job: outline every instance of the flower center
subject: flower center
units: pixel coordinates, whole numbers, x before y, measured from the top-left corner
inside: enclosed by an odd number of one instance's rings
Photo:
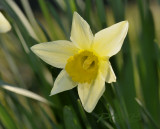
[[[80,50],[78,53],[73,56],[71,56],[67,61],[67,65],[66,63],[65,69],[69,75],[72,79],[72,80],[76,82],[83,83],[87,82],[89,83],[94,79],[96,78],[98,71],[99,60],[97,55],[95,55],[92,51],[84,50]]]

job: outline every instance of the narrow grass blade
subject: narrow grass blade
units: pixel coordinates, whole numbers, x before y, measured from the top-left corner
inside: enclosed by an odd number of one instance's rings
[[[86,129],[92,129],[92,127],[91,127],[86,115],[86,114],[81,104],[80,100],[77,100],[79,109],[80,111],[80,113],[82,117],[83,122],[85,123]]]
[[[6,129],[18,129],[15,122],[12,118],[7,111],[0,102],[0,119],[3,125]]]
[[[105,14],[106,11],[104,5],[103,0],[96,0],[97,9],[99,17],[100,23],[101,23],[101,27],[104,28],[106,27],[106,12]]]
[[[124,44],[122,48],[122,57],[118,59],[122,61],[123,65],[120,71],[116,73],[120,74],[119,75],[119,81],[118,83],[119,85],[115,87],[116,92],[118,99],[115,104],[118,106],[118,104],[121,105],[121,109],[116,108],[118,107],[115,107],[116,111],[116,114],[120,109],[121,113],[123,113],[118,115],[118,116],[121,120],[122,117],[124,119],[127,126],[127,128],[132,128],[141,129],[141,122],[139,119],[135,118],[132,117],[136,115],[139,116],[140,116],[139,108],[134,99],[136,96],[135,83],[136,83],[134,79],[134,70],[132,56],[131,52],[130,41],[128,37],[127,37],[124,42],[123,44]],[[124,0],[109,0],[109,4],[111,5],[114,15],[115,21],[118,22],[125,20],[125,5]],[[114,59],[114,56],[111,60],[111,63],[113,60],[113,66],[114,64],[116,69],[117,65],[115,58]],[[121,114],[126,113],[125,114],[123,117],[123,115]],[[120,101],[121,102],[117,102],[118,101]],[[124,124],[122,123],[121,123],[122,125]]]
[[[80,0],[76,1],[78,0],[73,0],[75,1],[75,5],[76,7],[75,11],[79,12],[80,15],[82,15],[85,8],[85,2],[83,1],[78,1]]]
[[[138,98],[135,98],[136,101],[141,108],[145,114],[150,120],[152,124],[155,128],[155,129],[159,129],[160,128],[159,124],[157,124],[155,120],[153,118],[149,112],[144,106]]]
[[[7,61],[10,68],[13,73],[15,79],[17,83],[23,87],[27,87],[26,86],[21,76],[20,77],[20,73],[18,67],[17,67],[15,62],[13,58],[6,45],[6,44],[3,39],[5,38],[1,36],[0,37],[0,45],[2,49],[3,54],[4,52],[5,58]]]
[[[21,0],[21,2],[24,8],[25,12],[27,15],[29,20],[37,35],[41,42],[45,42],[46,40],[46,38],[43,32],[40,28],[36,21],[36,20],[33,13],[29,4],[29,1],[27,0]]]
[[[112,87],[115,91],[116,97],[118,98],[114,103],[115,107],[114,105],[116,113],[121,112],[122,114],[119,114],[118,117],[118,122],[120,122],[124,123],[124,126],[125,124],[127,128],[130,129],[133,127],[134,127],[132,122],[135,122],[130,118],[129,113],[130,113],[132,112],[128,110],[131,110],[131,107],[125,105],[129,102],[126,102],[126,101],[123,96],[122,93],[121,89],[118,84],[113,85],[113,82],[112,85],[111,83]],[[122,119],[122,120],[119,119],[123,118]],[[136,120],[135,124],[137,122]],[[135,114],[135,109],[134,112]],[[123,114],[123,116],[121,115]],[[137,128],[138,129],[138,125]]]
[[[137,3],[140,15],[141,21],[143,24],[144,22],[144,5],[142,0],[137,0]]]
[[[13,0],[5,0],[7,3],[17,15],[23,24],[30,35],[32,37],[37,40],[39,40],[37,36],[32,28],[32,27],[25,16],[16,4]]]
[[[13,118],[16,119],[17,122],[20,127],[20,129],[23,129],[24,127],[28,129],[38,129],[38,126],[36,125],[40,125],[35,122],[38,121],[40,122],[40,117],[37,116],[41,115],[39,113],[39,107],[36,108],[36,110],[35,112],[34,105],[31,101],[27,103],[27,105],[29,108],[29,109],[24,106],[24,104],[22,103],[24,103],[22,98],[20,98],[19,97],[12,94],[9,94],[9,97],[8,94],[6,94],[6,98],[7,97],[5,100],[7,104],[6,106],[5,104],[5,108],[6,108],[8,112],[10,112]],[[43,127],[42,124],[41,127]],[[38,114],[35,113],[37,112]],[[22,99],[22,102],[21,100]]]
[[[71,23],[72,19],[72,12],[71,7],[69,1],[70,0],[64,0],[66,7],[66,9],[68,17],[69,23]]]
[[[56,2],[59,7],[64,11],[65,11],[66,7],[64,0],[51,0],[55,2]]]
[[[11,22],[11,23],[16,24],[18,25],[16,26],[18,26],[21,33],[23,37],[27,42],[28,47],[29,46],[33,46],[36,42],[37,44],[36,38],[35,40],[33,36],[35,35],[31,36],[32,32],[31,34],[27,29],[29,29],[29,27],[27,25],[28,20],[25,24],[24,20],[25,22],[26,18],[23,19],[23,16],[18,16],[18,15],[6,1],[6,0],[3,1],[0,1],[0,3],[5,10],[8,14],[10,16]],[[20,14],[24,15],[23,14],[22,11]],[[31,26],[30,27],[32,30]],[[23,20],[21,20],[22,18]]]
[[[40,7],[44,16],[48,26],[50,32],[50,36],[52,40],[53,40],[57,39],[57,35],[55,31],[55,27],[53,25],[53,20],[48,9],[46,2],[43,0],[38,0]]]
[[[64,119],[65,129],[82,129],[81,125],[80,124],[78,119],[77,118],[77,117],[70,107],[66,106],[65,106],[63,110],[63,117]]]
[[[100,119],[98,115],[94,113],[93,114],[104,126],[108,129],[114,129],[108,122],[103,119]]]
[[[154,41],[156,42],[155,47],[156,52],[156,56],[158,67],[157,66],[158,74],[158,79],[159,77],[158,81],[159,93],[159,104],[160,102],[160,44],[159,46],[158,41]]]
[[[31,98],[38,101],[45,103],[49,105],[51,105],[53,104],[44,98],[32,92],[22,88],[12,86],[4,83],[0,81],[0,85],[2,85],[0,87],[4,89],[12,92],[26,97]]]
[[[40,107],[42,111],[42,112],[48,121],[48,122],[52,127],[54,129],[59,129],[57,124],[56,123],[58,122],[54,122],[56,121],[52,119],[56,119],[51,117],[52,114],[47,113],[50,112],[48,110],[49,109],[45,109],[43,108],[45,107],[41,106]],[[46,113],[46,110],[48,111]]]
[[[85,12],[84,10],[85,14],[84,15],[86,20],[89,24],[90,26],[91,24],[91,20],[90,16],[91,10],[91,4],[90,0],[85,0]]]
[[[115,21],[118,22],[124,20],[124,14],[125,10],[124,6],[125,4],[121,1],[123,0],[109,0],[109,4],[111,5],[114,15]]]
[[[146,107],[151,114],[152,116],[157,122],[160,121],[160,110],[159,95],[158,91],[159,91],[158,83],[159,77],[158,79],[158,74],[157,70],[158,66],[156,55],[155,43],[154,41],[156,36],[155,32],[155,28],[154,21],[152,13],[150,9],[149,1],[147,0],[137,0],[139,7],[139,11],[141,15],[141,36],[139,42],[139,46],[141,50],[140,53],[139,59],[138,61],[140,78],[141,82],[141,87],[143,95],[145,106],[146,104]],[[152,101],[152,105],[151,103]]]
[[[76,6],[75,0],[69,0],[70,6],[73,14],[74,11],[77,11]]]
[[[15,29],[15,30],[21,42],[24,49],[27,54],[31,53],[30,52],[30,50],[27,45],[27,44],[24,39],[21,33],[16,24],[14,25]]]
[[[69,35],[71,34],[67,33],[67,32],[58,14],[58,13],[50,3],[47,4],[47,5],[51,13],[59,25],[62,30],[65,34],[68,39],[69,39]]]

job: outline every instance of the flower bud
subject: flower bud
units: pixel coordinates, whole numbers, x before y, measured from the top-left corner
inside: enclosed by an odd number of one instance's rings
[[[11,26],[9,22],[8,21],[0,11],[0,33],[5,33],[11,30]]]

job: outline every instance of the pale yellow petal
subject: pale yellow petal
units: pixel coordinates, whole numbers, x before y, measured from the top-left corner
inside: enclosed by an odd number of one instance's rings
[[[109,65],[108,73],[106,77],[106,82],[109,83],[116,82],[116,76],[113,70],[111,65]]]
[[[92,43],[93,39],[93,35],[91,31],[90,26],[88,24],[78,13],[74,12],[72,24],[71,34],[71,38],[70,36],[72,42],[78,47],[81,49],[89,49]]]
[[[126,21],[122,21],[107,28],[102,30],[95,34],[94,42],[93,44],[93,48],[96,52],[102,56],[106,56],[110,57],[114,55],[119,52],[122,46],[124,40],[128,31],[128,22]]]
[[[105,80],[101,74],[99,74],[95,80],[95,82],[94,80],[91,84],[87,83],[82,83],[78,85],[78,93],[81,101],[84,108],[87,112],[92,112],[98,102],[98,101],[103,94],[105,90]]]
[[[51,94],[49,95],[54,95],[61,92],[72,89],[73,88],[78,85],[76,84],[78,83],[73,82],[69,76],[68,75],[66,71],[64,70],[62,70],[56,79],[54,83],[54,85],[51,91]]]
[[[67,59],[71,56],[72,56],[79,51],[78,50],[75,46],[74,46],[72,42],[67,41],[63,40],[59,40],[59,41],[48,42],[46,43],[42,43],[35,45],[32,47],[31,46],[32,51],[44,61],[49,64],[55,67],[60,68],[64,68],[67,62]]]
[[[100,72],[103,76],[104,77],[106,82],[109,83],[116,82],[116,77],[111,65],[109,61],[101,61],[100,64]]]
[[[11,26],[7,19],[5,18],[1,12],[0,13],[0,33],[5,33],[11,30]]]

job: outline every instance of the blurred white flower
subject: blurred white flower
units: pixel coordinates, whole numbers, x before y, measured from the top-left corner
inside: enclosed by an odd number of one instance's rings
[[[9,22],[8,21],[0,11],[0,33],[5,33],[11,30],[11,26]]]

